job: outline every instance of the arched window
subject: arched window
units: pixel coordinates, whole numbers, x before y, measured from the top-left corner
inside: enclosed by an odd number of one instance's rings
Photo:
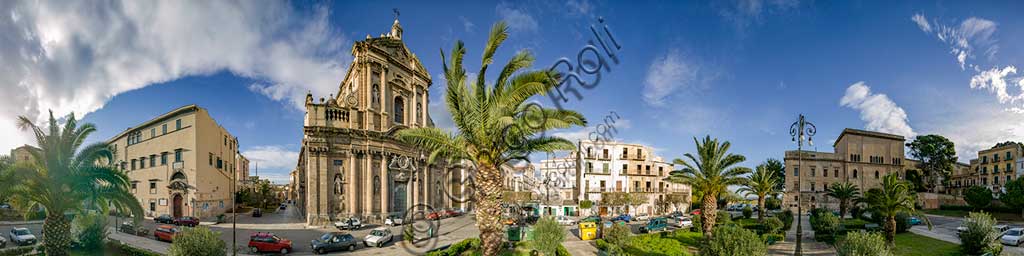
[[[874,174],[874,178],[877,179],[879,178],[879,171],[876,170]]]
[[[404,100],[403,98],[399,96],[400,97],[395,97],[394,102],[394,122],[404,124]]]
[[[853,171],[853,178],[857,178],[858,176],[858,172],[855,168]]]
[[[380,89],[378,84],[373,84],[372,86],[372,90],[371,94],[372,104],[375,108],[379,105],[380,101]]]

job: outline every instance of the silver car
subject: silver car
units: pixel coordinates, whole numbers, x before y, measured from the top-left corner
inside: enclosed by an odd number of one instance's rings
[[[10,239],[14,244],[19,246],[24,245],[29,245],[37,243],[37,238],[33,235],[29,229],[25,228],[15,228],[10,231],[9,236]]]

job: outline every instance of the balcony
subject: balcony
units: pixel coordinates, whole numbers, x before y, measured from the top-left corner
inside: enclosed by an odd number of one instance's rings
[[[184,162],[180,161],[176,162],[175,161],[172,165],[172,169],[175,171],[183,171],[184,167]]]
[[[586,154],[585,154],[584,158],[587,159],[595,159],[595,156],[592,154],[588,153]]]
[[[628,160],[629,158],[628,159],[628,154],[621,154],[620,156],[620,160]]]
[[[646,159],[646,156],[642,155],[633,155],[633,160],[639,160],[641,161]]]

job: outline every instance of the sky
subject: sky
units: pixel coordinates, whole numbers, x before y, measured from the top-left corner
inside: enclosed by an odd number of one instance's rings
[[[1009,1],[830,1],[752,0],[699,2],[655,1],[627,2],[571,0],[567,1],[465,1],[430,3],[419,1],[125,1],[0,1],[0,137],[0,153],[32,141],[30,135],[17,129],[15,118],[22,115],[42,123],[50,109],[59,117],[70,113],[99,127],[89,142],[103,141],[125,129],[184,105],[196,104],[207,109],[216,121],[238,138],[241,152],[259,166],[259,175],[279,183],[287,182],[301,146],[304,96],[308,91],[321,98],[335,93],[352,60],[350,50],[354,41],[387,33],[398,12],[405,43],[432,75],[429,112],[437,127],[454,129],[441,97],[445,90],[439,50],[449,51],[458,39],[467,43],[466,69],[478,76],[480,54],[492,25],[501,19],[509,23],[510,37],[495,56],[500,65],[521,49],[537,57],[533,69],[549,68],[566,58],[556,69],[566,72],[570,64],[587,87],[575,82],[564,85],[579,91],[579,98],[566,91],[562,107],[583,113],[592,126],[548,132],[571,140],[584,139],[614,111],[614,140],[650,145],[658,156],[671,160],[695,150],[693,138],[707,135],[732,142],[731,151],[748,157],[741,165],[750,167],[796,148],[788,131],[801,113],[818,128],[811,150],[828,151],[844,127],[900,134],[910,139],[917,135],[940,134],[953,141],[962,162],[976,157],[977,151],[1006,140],[1024,141],[1024,76],[1016,68],[1024,54],[1024,19],[1018,17],[1024,3]],[[532,99],[547,107],[555,106],[550,96]],[[599,57],[604,61],[599,73],[593,70]],[[496,76],[493,71],[485,75],[491,82]]]

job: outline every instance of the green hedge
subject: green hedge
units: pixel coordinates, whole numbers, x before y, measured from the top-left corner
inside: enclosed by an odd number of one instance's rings
[[[475,248],[480,248],[481,241],[477,238],[469,238],[453,244],[446,249],[437,251],[428,252],[426,255],[429,256],[454,256],[461,255],[465,251]]]
[[[664,238],[658,234],[651,234],[647,235],[635,236],[630,239],[630,247],[626,250],[628,254],[636,255],[689,255],[684,246],[678,241],[674,239]]]
[[[117,250],[117,255],[138,256],[162,256],[161,254],[157,253],[144,249],[133,247],[131,245],[122,243],[115,241],[107,240],[107,248],[111,250]]]
[[[19,247],[14,247],[1,250],[0,251],[0,256],[16,256],[25,255],[33,251],[37,246],[21,246]]]

